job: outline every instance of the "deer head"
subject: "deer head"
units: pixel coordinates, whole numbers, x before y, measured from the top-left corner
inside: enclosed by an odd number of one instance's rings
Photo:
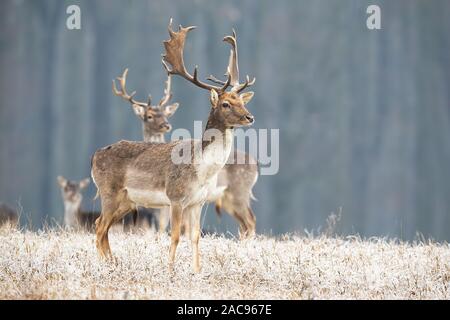
[[[60,187],[65,209],[64,216],[64,221],[65,225],[70,227],[74,227],[78,224],[77,217],[81,209],[81,205],[83,197],[82,194],[82,190],[86,188],[90,184],[90,179],[86,178],[78,182],[69,180],[61,176],[57,176],[57,180]]]
[[[211,112],[210,115],[223,126],[227,128],[232,128],[236,126],[245,126],[254,123],[254,118],[245,106],[252,98],[254,94],[253,92],[240,93],[245,89],[255,83],[255,79],[251,80],[247,75],[245,83],[239,83],[239,75],[236,34],[233,29],[233,35],[225,37],[223,40],[231,45],[230,57],[226,75],[228,80],[222,81],[212,76],[206,79],[218,85],[213,85],[203,82],[198,79],[198,68],[196,65],[193,75],[187,72],[184,62],[183,54],[186,35],[196,27],[191,26],[185,28],[180,25],[177,32],[172,30],[172,18],[167,29],[171,39],[164,41],[165,53],[162,60],[163,64],[169,75],[175,74],[180,76],[199,87],[210,91]],[[231,88],[227,91],[230,86]]]
[[[166,86],[164,91],[164,95],[157,105],[152,105],[152,100],[150,94],[146,103],[137,101],[133,98],[136,93],[135,91],[130,94],[127,93],[126,86],[126,80],[129,69],[125,69],[121,77],[116,77],[120,85],[120,90],[118,90],[114,79],[112,88],[114,94],[122,98],[130,103],[136,115],[143,122],[144,128],[144,136],[146,132],[151,135],[162,134],[171,131],[171,126],[168,120],[176,111],[179,105],[178,103],[168,104],[172,97],[171,88],[171,77],[169,73],[166,83]]]
[[[86,188],[90,184],[90,179],[86,178],[78,182],[69,180],[61,176],[57,176],[57,180],[60,187],[64,203],[81,204],[82,198],[82,190]]]

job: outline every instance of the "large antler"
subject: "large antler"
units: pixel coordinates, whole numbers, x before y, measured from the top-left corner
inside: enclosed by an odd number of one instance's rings
[[[231,77],[228,71],[228,81],[223,82],[222,86],[214,86],[203,82],[198,79],[198,66],[195,67],[193,75],[187,72],[184,62],[183,54],[184,50],[185,40],[188,32],[196,28],[197,27],[192,26],[184,28],[180,24],[178,32],[172,31],[172,18],[170,21],[168,28],[170,39],[164,42],[165,52],[166,52],[163,56],[162,63],[169,74],[177,74],[201,88],[209,90],[213,89],[219,92],[224,92],[230,84],[231,80]],[[170,64],[171,70],[169,67]]]
[[[128,101],[132,104],[138,105],[144,107],[150,107],[151,105],[151,97],[149,94],[147,103],[137,101],[133,99],[133,98],[136,93],[136,91],[134,91],[130,94],[127,93],[126,88],[126,79],[128,71],[128,68],[123,71],[122,77],[117,77],[118,82],[119,80],[120,87],[120,91],[116,88],[115,80],[112,81],[112,85],[113,93],[118,96],[119,96]]]
[[[248,74],[246,77],[246,81],[242,84],[239,83],[239,73],[238,62],[237,43],[237,39],[235,30],[233,28],[232,36],[228,36],[224,37],[223,41],[228,42],[231,46],[229,62],[227,70],[227,74],[230,79],[230,83],[232,86],[232,90],[238,93],[242,91],[246,88],[254,84],[256,79],[254,78],[250,81]],[[225,82],[216,78],[212,76],[208,76],[208,80],[220,84],[224,84]]]

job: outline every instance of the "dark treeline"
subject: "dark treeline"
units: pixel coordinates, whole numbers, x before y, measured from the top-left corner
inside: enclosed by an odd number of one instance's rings
[[[171,15],[177,24],[198,25],[198,29],[191,34],[186,49],[186,64],[192,69],[198,63],[201,76],[222,75],[228,58],[228,47],[220,40],[235,27],[238,32],[241,74],[256,75],[255,97],[250,106],[256,120],[255,128],[280,128],[280,170],[277,175],[260,177],[254,192],[258,200],[254,205],[258,231],[275,234],[324,227],[327,216],[342,207],[342,217],[337,228],[339,232],[413,239],[417,231],[439,240],[450,240],[450,19],[450,3],[446,1],[377,1],[382,10],[382,30],[371,31],[366,28],[366,7],[373,2],[356,0],[334,1],[325,0],[283,1],[189,1],[99,0],[79,1],[37,0],[15,1],[2,1],[0,13],[0,200],[23,207],[23,224],[31,217],[34,227],[40,227],[44,219],[62,222],[63,206],[56,181],[57,174],[78,180],[90,175],[90,158],[95,149],[122,139],[138,140],[142,137],[140,124],[126,104],[111,93],[111,80],[126,68],[130,68],[128,84],[143,100],[149,92],[157,99],[161,96],[165,77],[161,64],[162,40],[168,38],[166,26]],[[172,121],[173,127],[193,129],[193,121],[207,119],[208,93],[195,88],[184,80],[173,79],[174,100],[182,104]],[[71,31],[66,28],[66,7],[78,3],[82,12],[82,30]],[[204,225],[223,231],[236,229],[233,220],[224,217],[219,224],[210,205]],[[91,201],[96,190],[91,184],[84,206],[90,209],[100,207]]]

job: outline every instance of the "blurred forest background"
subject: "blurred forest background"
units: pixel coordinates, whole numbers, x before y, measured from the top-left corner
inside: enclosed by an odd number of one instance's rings
[[[161,65],[162,41],[168,38],[167,27],[170,16],[178,24],[199,26],[190,36],[186,49],[186,62],[190,71],[198,63],[201,77],[224,74],[229,48],[220,40],[235,27],[238,33],[241,74],[256,75],[255,97],[249,106],[256,119],[255,128],[280,128],[280,172],[275,176],[261,176],[254,191],[258,201],[254,203],[258,232],[278,234],[293,231],[314,230],[325,225],[327,216],[342,206],[342,217],[337,230],[342,233],[415,239],[416,231],[438,240],[450,240],[450,1],[419,1],[304,0],[280,1],[258,0],[235,1],[181,0],[177,1],[111,0],[68,1],[54,0],[6,0],[0,4],[0,200],[23,208],[22,224],[27,224],[31,216],[34,228],[41,227],[44,220],[62,222],[63,205],[55,176],[60,174],[78,180],[90,175],[90,157],[96,149],[122,139],[141,140],[141,126],[128,105],[111,93],[111,80],[129,66],[128,87],[137,90],[141,100],[150,92],[156,100],[161,98],[165,74]],[[182,104],[172,120],[173,127],[193,129],[193,120],[206,120],[209,105],[208,93],[177,77],[173,82],[174,100]],[[221,231],[237,231],[233,220],[226,217],[218,221],[210,204],[204,226]],[[82,30],[66,29],[66,7],[72,4],[80,5],[82,15]],[[371,31],[366,28],[366,7],[377,3],[381,8],[381,30]],[[84,208],[100,208],[92,200],[96,189],[91,185],[85,197]]]

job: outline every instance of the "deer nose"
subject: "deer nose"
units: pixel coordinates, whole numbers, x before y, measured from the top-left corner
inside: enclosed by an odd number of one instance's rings
[[[253,115],[246,115],[245,117],[247,120],[248,121],[251,123],[255,122],[254,121],[254,119]]]
[[[171,125],[169,123],[165,123],[160,126],[161,128],[162,129],[171,130]]]

